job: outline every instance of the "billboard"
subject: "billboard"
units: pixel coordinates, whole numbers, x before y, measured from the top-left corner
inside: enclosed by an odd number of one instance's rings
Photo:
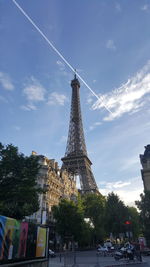
[[[3,242],[5,230],[6,217],[2,216],[0,216],[0,261],[2,259],[3,255]]]
[[[3,216],[0,215],[0,261],[7,261],[12,259],[16,259],[28,257],[28,258],[32,257],[45,257],[46,253],[47,229],[32,223],[24,222],[20,222],[15,219]]]
[[[26,255],[27,238],[28,234],[28,224],[27,222],[23,222],[21,223],[20,232],[19,245],[18,254],[19,258],[25,257]]]
[[[46,252],[46,228],[38,227],[37,236],[36,251],[36,257],[44,257]]]
[[[2,216],[0,216],[0,223],[1,229],[0,240],[1,238],[0,245],[0,259],[9,260],[7,259],[12,259],[13,257],[17,257],[19,242],[19,238],[20,224],[17,220],[10,218]]]

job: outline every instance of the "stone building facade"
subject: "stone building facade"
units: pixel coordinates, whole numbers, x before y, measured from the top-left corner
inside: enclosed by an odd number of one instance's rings
[[[52,215],[51,210],[52,206],[57,205],[58,205],[60,200],[62,199],[75,200],[77,199],[78,191],[76,187],[76,182],[74,178],[65,170],[60,169],[57,162],[53,159],[49,159],[46,157],[42,155],[37,155],[36,151],[31,153],[37,157],[38,157],[40,168],[38,176],[38,183],[42,189],[45,189],[45,193],[41,194],[40,194],[39,198],[40,204],[40,208],[37,212],[27,218],[27,219],[36,223],[45,224],[52,220]]]
[[[140,159],[142,166],[142,168],[141,173],[144,186],[144,190],[149,190],[150,192],[150,145],[149,143],[146,147],[145,145],[145,150],[143,155],[140,155]]]

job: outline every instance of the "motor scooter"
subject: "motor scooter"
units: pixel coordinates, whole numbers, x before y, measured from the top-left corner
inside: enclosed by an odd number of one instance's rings
[[[126,258],[127,254],[126,252],[126,248],[123,247],[114,253],[114,257],[116,261],[121,259]]]
[[[126,247],[122,247],[121,249],[115,252],[114,256],[115,260],[125,259],[130,260],[134,260],[134,252],[132,248]]]

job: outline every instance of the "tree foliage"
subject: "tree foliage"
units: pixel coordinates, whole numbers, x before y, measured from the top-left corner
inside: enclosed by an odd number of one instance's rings
[[[74,237],[74,240],[78,241],[80,245],[96,244],[103,241],[110,236],[111,232],[115,238],[119,237],[120,233],[124,233],[128,230],[132,231],[133,235],[133,239],[137,237],[139,233],[139,215],[136,208],[127,206],[120,200],[118,196],[112,192],[106,197],[92,193],[79,196],[77,204],[71,201],[65,200],[61,201],[58,206],[54,206],[52,209],[53,214],[56,221],[56,229],[59,234],[63,237]],[[131,229],[127,229],[125,223],[127,220],[131,220]]]
[[[104,220],[105,210],[106,200],[104,196],[91,193],[92,194],[87,194],[83,196],[84,214],[84,216],[90,219],[94,227],[94,229],[95,241],[97,242],[104,239],[105,233],[104,224]]]
[[[56,221],[56,229],[57,231],[62,237],[67,238],[72,238],[76,241],[79,241],[84,231],[84,227],[85,225],[83,213],[81,208],[77,204],[72,201],[62,199],[58,206],[53,206],[52,209],[53,215]]]
[[[108,235],[112,232],[113,236],[119,237],[119,233],[124,233],[125,229],[125,222],[128,218],[128,210],[124,203],[119,199],[118,195],[117,195],[112,192],[113,193],[108,194],[107,201],[106,200],[105,218],[105,228],[107,232],[107,236]]]
[[[18,152],[18,148],[11,144],[4,147],[0,142],[0,214],[18,219],[22,219],[25,216],[30,215],[37,211],[39,208],[38,195],[41,191],[37,184],[37,176],[39,168],[37,158],[33,156],[28,157]]]
[[[136,208],[134,207],[127,207],[128,209],[128,218],[130,221],[131,222],[130,229],[132,232],[134,240],[135,239],[137,239],[140,233],[140,217],[138,212]]]
[[[145,191],[144,193],[140,195],[141,199],[142,200],[138,201],[135,202],[137,206],[140,211],[140,220],[142,228],[143,233],[146,238],[147,242],[147,245],[150,246],[150,191]]]

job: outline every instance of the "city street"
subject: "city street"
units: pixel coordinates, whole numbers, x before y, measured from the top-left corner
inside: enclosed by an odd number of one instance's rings
[[[132,266],[131,265],[136,267],[137,266],[141,265],[141,267],[150,267],[150,256],[144,257],[143,258],[143,262],[141,263],[137,261],[132,261],[128,262],[127,260],[122,260],[116,261],[113,257],[109,256],[105,257],[101,256],[97,256],[96,251],[87,251],[81,252],[77,251],[75,255],[73,253],[67,252],[68,253],[57,254],[56,258],[50,258],[49,263],[49,267],[70,267],[74,266],[83,267],[100,267],[117,265],[118,266],[124,265],[124,266],[128,265],[128,267]],[[75,265],[74,263],[75,261]]]

